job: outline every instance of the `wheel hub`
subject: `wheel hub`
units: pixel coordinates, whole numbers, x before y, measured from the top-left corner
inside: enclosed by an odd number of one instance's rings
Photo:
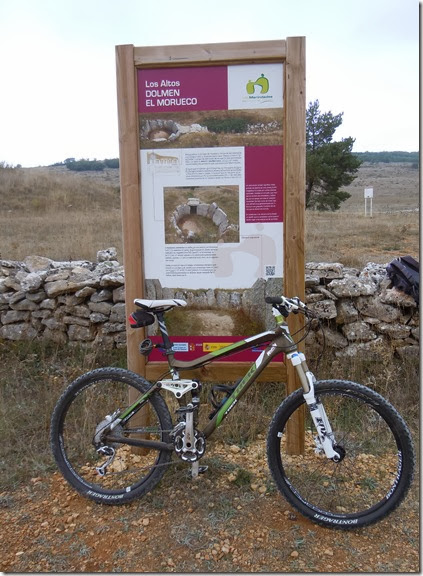
[[[93,443],[97,450],[101,446],[107,445],[115,449],[118,445],[117,443],[113,443],[105,442],[105,436],[109,433],[110,429],[113,419],[110,415],[107,415],[104,420],[99,423],[96,428]],[[113,434],[117,436],[123,436],[123,427],[119,424],[113,428]]]
[[[332,460],[337,463],[341,462],[345,457],[346,453],[346,452],[343,446],[339,445],[336,445],[332,448],[338,453],[338,457],[333,457],[333,459]]]

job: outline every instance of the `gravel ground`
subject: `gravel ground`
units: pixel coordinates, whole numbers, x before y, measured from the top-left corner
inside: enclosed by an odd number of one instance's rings
[[[263,436],[247,448],[226,445],[221,442],[211,443],[203,461],[210,469],[195,481],[191,480],[186,466],[178,463],[167,473],[161,483],[151,494],[126,506],[112,507],[95,504],[75,493],[57,472],[47,477],[32,478],[30,483],[16,491],[0,493],[0,521],[2,526],[0,570],[6,572],[178,572],[247,572],[374,572],[407,573],[419,571],[419,497],[418,478],[414,481],[411,491],[399,509],[378,524],[358,530],[345,532],[317,526],[295,512],[276,490],[268,472],[265,456],[265,441]]]

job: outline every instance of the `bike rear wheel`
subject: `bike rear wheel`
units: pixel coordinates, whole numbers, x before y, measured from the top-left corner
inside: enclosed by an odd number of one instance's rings
[[[337,448],[342,455],[340,463],[329,460],[322,450],[301,389],[290,395],[277,409],[269,428],[267,450],[269,467],[279,490],[294,507],[307,517],[320,524],[344,529],[355,528],[377,522],[395,509],[404,498],[412,481],[414,466],[414,452],[410,433],[402,417],[382,396],[362,385],[346,381],[319,381],[315,386],[316,397],[323,405],[334,433]],[[304,452],[299,455],[290,454],[287,444],[286,433],[288,427],[292,435],[291,424],[294,418],[304,418],[305,426]]]
[[[171,451],[156,449],[139,449],[129,445],[124,441],[134,439],[147,439],[169,443],[172,426],[171,417],[165,402],[158,393],[153,393],[147,400],[148,413],[148,424],[137,422],[135,414],[124,426],[119,424],[110,432],[119,442],[98,441],[99,431],[103,430],[111,416],[129,407],[134,400],[150,388],[151,384],[138,375],[127,370],[116,368],[101,368],[84,374],[69,385],[59,400],[53,412],[51,423],[51,445],[54,457],[59,469],[68,482],[82,495],[95,501],[107,504],[123,504],[141,496],[153,489],[163,476],[171,459]]]

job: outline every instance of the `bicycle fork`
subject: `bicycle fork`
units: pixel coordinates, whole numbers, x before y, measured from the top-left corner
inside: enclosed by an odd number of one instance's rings
[[[343,457],[342,451],[336,451],[337,446],[332,429],[323,405],[316,400],[314,386],[316,379],[314,375],[309,369],[307,365],[305,355],[300,352],[290,352],[286,356],[295,368],[300,380],[303,390],[303,396],[309,409],[321,446],[327,458],[335,462],[339,462]]]

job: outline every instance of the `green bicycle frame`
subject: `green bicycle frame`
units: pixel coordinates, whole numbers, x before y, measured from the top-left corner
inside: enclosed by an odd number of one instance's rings
[[[247,391],[259,375],[274,358],[281,352],[288,353],[297,352],[297,347],[291,336],[287,325],[281,318],[275,330],[267,331],[234,343],[190,361],[175,360],[172,344],[169,338],[163,318],[159,318],[159,324],[168,361],[170,373],[176,382],[179,378],[179,370],[191,370],[199,368],[211,362],[237,353],[241,351],[266,344],[266,346],[233,391],[206,426],[202,432],[207,439],[223,421],[239,400]],[[160,383],[156,382],[152,387],[121,414],[118,419],[119,423],[124,424],[145,405],[150,395],[160,388]],[[136,444],[141,446],[152,447],[152,442],[148,440],[135,440]],[[167,444],[160,443],[164,449]]]

